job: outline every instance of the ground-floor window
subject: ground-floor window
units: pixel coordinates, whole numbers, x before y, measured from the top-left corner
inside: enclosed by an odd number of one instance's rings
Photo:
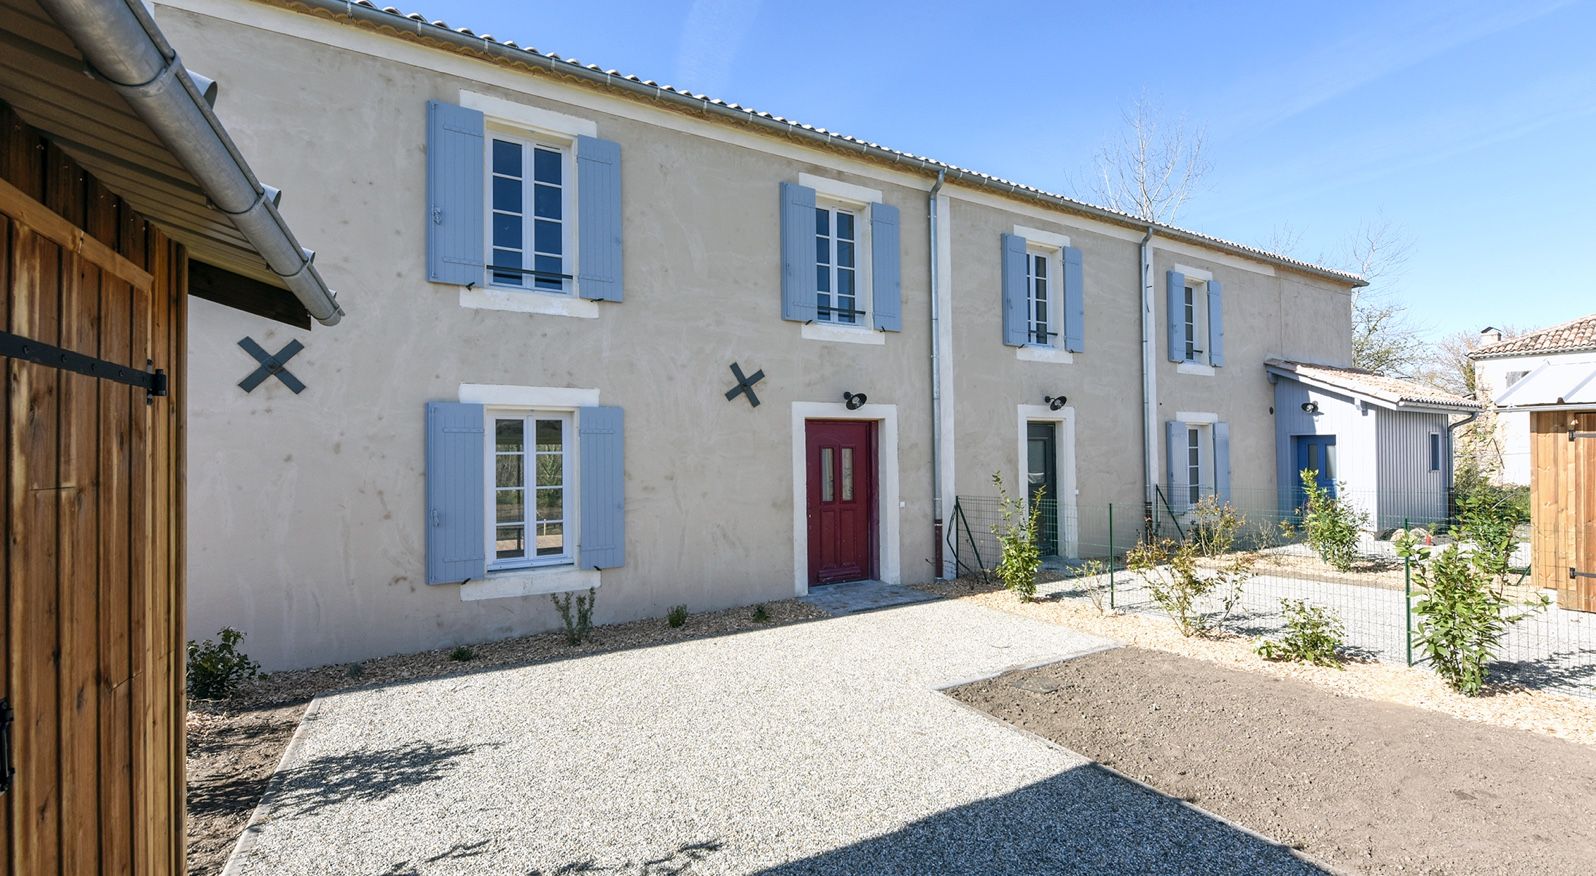
[[[572,559],[571,514],[573,459],[572,430],[573,418],[570,412],[489,410],[488,414],[492,464],[489,468],[489,568],[569,563]]]

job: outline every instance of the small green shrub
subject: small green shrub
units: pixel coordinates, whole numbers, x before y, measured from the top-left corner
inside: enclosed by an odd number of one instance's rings
[[[1509,572],[1511,556],[1517,544],[1516,527],[1522,522],[1527,522],[1527,517],[1521,520],[1515,506],[1503,503],[1487,492],[1481,491],[1458,499],[1459,510],[1457,524],[1453,533],[1458,540],[1472,544],[1479,557],[1476,567],[1497,579],[1505,578]]]
[[[999,496],[1002,522],[991,527],[1000,544],[1000,557],[995,573],[1004,586],[1028,601],[1034,598],[1037,587],[1036,577],[1041,565],[1038,537],[1038,522],[1042,506],[1043,490],[1038,488],[1027,511],[1023,499],[1012,499],[1006,492],[1001,474],[994,473],[993,482]]]
[[[667,616],[667,621],[670,627],[675,628],[679,628],[685,625],[688,617],[688,610],[686,604],[679,604],[669,609]]]
[[[224,627],[217,633],[217,641],[188,641],[186,646],[187,656],[187,690],[190,697],[205,700],[224,699],[230,696],[246,681],[259,676],[259,665],[240,650],[238,646],[246,635],[230,627]]]
[[[1494,559],[1477,550],[1466,555],[1453,544],[1412,566],[1414,579],[1422,594],[1412,609],[1418,617],[1414,640],[1428,662],[1451,688],[1467,696],[1477,696],[1484,688],[1490,662],[1512,624],[1547,605],[1543,595],[1540,602],[1519,612],[1508,613],[1509,601],[1495,585],[1499,580],[1492,570]]]
[[[1153,599],[1177,624],[1183,636],[1206,635],[1219,628],[1240,603],[1243,583],[1250,578],[1258,555],[1245,552],[1233,554],[1223,563],[1199,567],[1199,550],[1193,542],[1162,538],[1140,541],[1126,556],[1127,567],[1138,575],[1146,585]],[[1202,611],[1198,601],[1212,596],[1219,597],[1218,611]]]
[[[757,623],[764,623],[770,620],[770,615],[766,605],[762,603],[755,606],[752,613],[752,620]]]
[[[346,676],[351,679],[358,679],[364,676],[365,670],[363,663],[359,662],[349,664],[346,671]]]
[[[591,630],[591,616],[596,597],[596,588],[590,588],[585,596],[577,593],[551,594],[551,598],[561,617],[564,627],[567,643],[574,646],[580,644],[589,638]]]
[[[1345,500],[1318,486],[1316,471],[1306,468],[1300,475],[1306,499],[1302,520],[1302,528],[1307,542],[1326,564],[1339,571],[1348,571],[1353,567],[1360,532],[1368,523],[1368,515]]]
[[[452,649],[448,655],[451,660],[458,662],[465,662],[473,660],[478,656],[475,651],[471,646],[461,645]]]
[[[1073,567],[1069,574],[1070,579],[1077,583],[1080,589],[1100,614],[1107,614],[1110,609],[1110,584],[1108,576],[1109,564],[1101,560],[1087,560]]]
[[[1344,628],[1339,618],[1324,608],[1299,600],[1281,599],[1281,607],[1286,622],[1280,640],[1264,640],[1257,645],[1256,652],[1268,660],[1301,662],[1324,667],[1342,668],[1339,652],[1343,645]]]

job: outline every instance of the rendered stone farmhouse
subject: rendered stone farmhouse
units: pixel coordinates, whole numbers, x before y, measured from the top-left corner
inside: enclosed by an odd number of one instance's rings
[[[1376,452],[1371,434],[1330,417],[1281,417],[1276,385],[1295,384],[1291,363],[1350,366],[1349,296],[1358,277],[1064,198],[1000,179],[361,4],[179,0],[161,5],[161,22],[193,67],[227,74],[226,124],[265,179],[295,194],[280,207],[305,237],[336,243],[339,257],[322,266],[353,319],[337,339],[200,300],[192,303],[189,630],[239,627],[266,668],[300,667],[541,631],[559,624],[547,594],[597,589],[597,622],[657,615],[678,602],[696,611],[784,598],[832,581],[920,582],[951,571],[944,528],[957,495],[991,495],[994,471],[1017,493],[1043,487],[1054,506],[1047,547],[1065,559],[1103,538],[1101,517],[1073,511],[1115,503],[1128,525],[1155,506],[1177,515],[1208,493],[1273,511],[1292,502],[1301,437],[1319,435],[1349,470]],[[1442,515],[1450,447],[1444,414],[1468,405],[1445,399],[1410,416],[1418,450],[1386,462],[1408,481],[1433,484]],[[284,379],[239,387],[265,361],[240,346],[245,338],[267,357],[298,341]],[[1363,414],[1386,403],[1343,387],[1330,394]],[[314,123],[275,111],[285,105],[314,107]]]

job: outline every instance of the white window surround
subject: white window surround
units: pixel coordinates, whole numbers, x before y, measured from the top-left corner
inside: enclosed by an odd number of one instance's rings
[[[1062,531],[1057,541],[1062,556],[1070,558],[1078,557],[1078,527],[1070,528],[1065,522],[1077,520],[1078,491],[1075,461],[1075,409],[1069,405],[1056,412],[1046,405],[1021,404],[1017,406],[1018,421],[1017,428],[1016,484],[1025,484],[1028,465],[1028,422],[1053,422],[1058,424],[1056,472],[1059,486],[1059,524]]]
[[[464,601],[528,596],[580,591],[600,587],[601,571],[568,565],[489,571],[484,579],[469,581],[460,586],[460,599]],[[481,404],[490,407],[569,411],[599,405],[599,389],[485,384],[461,384],[458,392],[459,402]],[[571,496],[570,513],[572,522],[580,521],[580,490]],[[572,468],[579,463],[574,454],[578,446],[579,422],[571,430]],[[567,536],[573,545],[579,546],[579,530],[568,526]],[[485,519],[484,526],[492,525]]]
[[[493,310],[592,319],[600,317],[599,302],[564,294],[541,293],[534,290],[515,290],[478,285],[470,288],[461,287],[459,295],[461,308]]]
[[[901,584],[900,543],[900,525],[901,509],[898,455],[898,422],[896,405],[866,404],[855,410],[848,410],[842,402],[792,402],[791,414],[793,508],[794,590],[796,596],[808,595],[808,533],[807,510],[806,423],[809,419],[876,421],[877,468],[878,580],[889,584]]]
[[[869,345],[886,345],[885,333],[874,330],[873,322],[873,241],[870,207],[883,201],[883,193],[879,190],[807,173],[799,173],[798,184],[815,190],[817,208],[844,209],[855,212],[855,308],[860,311],[857,324],[840,324],[817,321],[803,324],[800,328],[800,337],[806,340]]]
[[[1176,371],[1180,374],[1211,377],[1216,375],[1217,371],[1208,361],[1208,310],[1206,295],[1208,283],[1214,279],[1211,271],[1197,267],[1176,263],[1172,269],[1184,276],[1188,285],[1193,288],[1195,329],[1202,336],[1197,342],[1204,348],[1198,360],[1176,363]]]
[[[572,140],[579,136],[597,137],[597,124],[592,120],[556,112],[489,95],[461,89],[458,96],[460,105],[483,112],[488,118],[521,129],[555,135],[563,139]]]
[[[576,416],[574,411],[524,407],[485,406],[484,448],[486,504],[484,529],[488,573],[571,566],[575,564],[578,521],[577,446]],[[523,478],[517,488],[522,492],[523,518],[519,524],[528,550],[519,558],[498,558],[496,550],[497,531],[500,526],[496,516],[496,500],[500,486],[497,481],[497,426],[506,421],[520,421],[523,428]],[[561,527],[562,549],[558,555],[538,555],[536,528],[542,523],[536,519],[537,495],[542,486],[535,482],[539,461],[534,422],[559,422],[561,431],[560,451],[561,477],[557,486],[561,494]]]
[[[1064,302],[1062,250],[1070,245],[1070,238],[1064,235],[1016,224],[1011,232],[1027,241],[1027,254],[1047,254],[1050,283],[1049,296],[1049,326],[1060,330],[1064,329]],[[1073,364],[1073,354],[1063,347],[1061,331],[1054,343],[1047,345],[1030,342],[1015,349],[1016,360],[1054,364]],[[1026,323],[1029,331],[1029,311]],[[1027,300],[1029,308],[1029,289]]]
[[[1219,422],[1218,414],[1210,412],[1194,412],[1180,411],[1175,414],[1175,420],[1183,424],[1189,429],[1194,427],[1201,430],[1199,450],[1199,495],[1204,496],[1214,495],[1215,490],[1216,461],[1214,457],[1213,426]],[[1189,489],[1189,478],[1186,474],[1186,463],[1189,447],[1183,434],[1183,441],[1178,449],[1182,475],[1177,483]],[[1180,499],[1189,505],[1189,495],[1181,495]]]

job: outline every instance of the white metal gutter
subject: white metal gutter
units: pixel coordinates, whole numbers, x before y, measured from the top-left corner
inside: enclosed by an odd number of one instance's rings
[[[344,315],[334,295],[313,265],[314,253],[301,247],[277,210],[278,191],[259,182],[210,107],[216,92],[215,82],[186,70],[140,0],[37,0],[71,39],[97,76],[109,82],[194,177],[216,208],[227,216],[286,287],[316,320],[330,327]]]

